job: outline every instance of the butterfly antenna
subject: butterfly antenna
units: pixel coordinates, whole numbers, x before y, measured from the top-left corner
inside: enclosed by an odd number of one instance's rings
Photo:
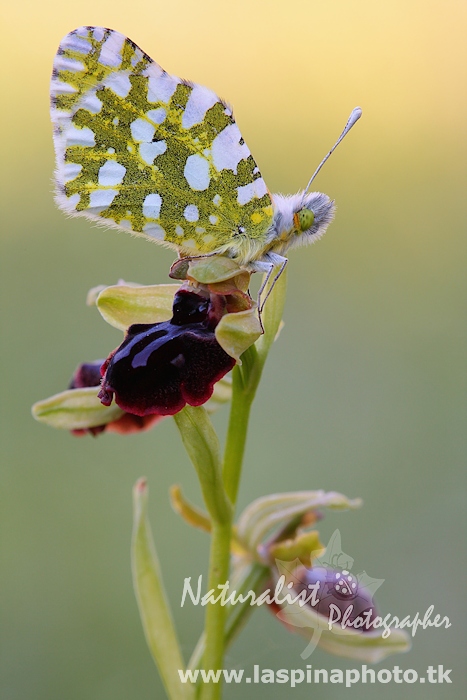
[[[355,107],[352,111],[345,126],[343,131],[334,145],[318,166],[311,178],[304,192],[307,193],[313,181],[321,169],[324,164],[329,158],[333,152],[346,135],[362,115],[362,111],[360,107]]]

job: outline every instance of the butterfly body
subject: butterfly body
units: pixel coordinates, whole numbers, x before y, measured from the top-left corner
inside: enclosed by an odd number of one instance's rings
[[[81,27],[64,37],[56,56],[51,85],[51,107],[56,155],[56,202],[65,212],[94,220],[108,227],[116,227],[176,249],[181,256],[226,255],[252,270],[263,270],[282,263],[289,248],[316,240],[323,234],[333,217],[334,205],[327,195],[303,191],[293,196],[271,195],[233,117],[231,108],[209,89],[168,74],[130,40],[118,32],[98,27]]]

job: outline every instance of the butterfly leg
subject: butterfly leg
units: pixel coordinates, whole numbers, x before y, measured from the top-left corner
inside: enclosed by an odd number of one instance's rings
[[[274,258],[265,263],[268,267],[264,281],[262,283],[258,293],[258,308],[260,315],[262,312],[266,302],[274,287],[284,270],[288,262],[288,259],[280,255],[274,254]],[[280,267],[276,274],[264,299],[262,299],[262,295],[270,279],[273,272],[276,267]]]

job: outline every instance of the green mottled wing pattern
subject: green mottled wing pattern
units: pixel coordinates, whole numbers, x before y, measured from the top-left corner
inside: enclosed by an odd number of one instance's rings
[[[109,226],[116,226],[178,249],[183,254],[227,253],[241,261],[252,260],[264,246],[266,234],[273,220],[272,201],[261,174],[235,123],[230,108],[211,91],[168,74],[130,40],[117,32],[103,28],[83,27],[68,34],[61,43],[55,59],[51,86],[52,116],[57,163],[56,176],[58,205],[68,213],[86,216]]]

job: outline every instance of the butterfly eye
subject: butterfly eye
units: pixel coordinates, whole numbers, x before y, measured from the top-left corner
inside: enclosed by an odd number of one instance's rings
[[[314,213],[310,209],[304,208],[297,212],[294,216],[294,221],[296,228],[299,232],[303,232],[311,228],[313,224],[314,220]]]

